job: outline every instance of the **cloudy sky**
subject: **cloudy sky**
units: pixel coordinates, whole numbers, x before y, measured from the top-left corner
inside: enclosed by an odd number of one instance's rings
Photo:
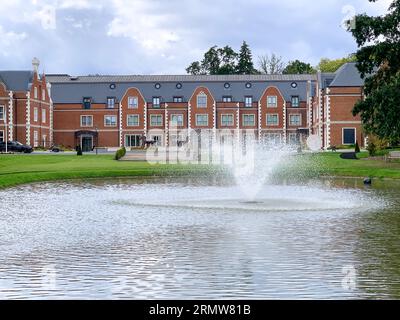
[[[320,5],[316,0],[43,0],[0,0],[0,70],[30,69],[32,57],[37,56],[41,61],[41,69],[48,73],[68,73],[72,75],[95,74],[183,74],[188,64],[192,61],[201,59],[203,53],[213,45],[223,46],[227,44],[238,50],[243,40],[247,41],[251,47],[256,62],[259,55],[275,52],[286,60],[297,59],[316,64],[321,57],[338,58],[355,51],[356,47],[353,38],[341,26],[342,21],[349,15],[366,12],[375,15],[384,14],[391,0],[378,0],[376,4],[363,0],[323,0]]]

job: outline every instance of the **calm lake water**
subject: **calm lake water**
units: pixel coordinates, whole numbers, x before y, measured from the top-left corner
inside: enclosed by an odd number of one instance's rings
[[[372,188],[364,187],[360,179],[324,180],[294,185],[282,182],[275,185],[265,185],[254,201],[244,200],[240,188],[217,180],[114,180],[108,181],[39,184],[0,191],[0,299],[132,299],[247,298],[254,299],[269,298],[320,299],[400,298],[400,182],[375,181]]]

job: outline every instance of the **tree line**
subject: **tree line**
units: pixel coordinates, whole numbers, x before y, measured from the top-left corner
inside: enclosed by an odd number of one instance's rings
[[[200,75],[219,75],[244,74],[315,74],[318,70],[322,72],[335,72],[339,67],[348,62],[356,61],[355,55],[333,60],[325,58],[321,59],[318,65],[314,67],[309,63],[297,60],[285,62],[282,57],[274,53],[263,55],[258,57],[258,63],[255,67],[251,50],[245,40],[242,45],[238,53],[233,48],[227,45],[223,47],[214,46],[204,53],[203,60],[192,62],[186,69],[187,74]]]

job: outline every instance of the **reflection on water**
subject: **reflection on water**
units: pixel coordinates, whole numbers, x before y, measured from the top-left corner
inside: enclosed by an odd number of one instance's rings
[[[265,186],[255,202],[246,203],[238,189],[225,181],[155,180],[121,180],[73,183],[46,184],[20,187],[0,192],[0,298],[96,298],[178,298],[400,298],[400,216],[400,183],[375,181],[372,188],[367,188],[357,179],[323,180],[298,186],[283,182],[274,186]],[[351,273],[347,270],[355,270],[355,278]]]

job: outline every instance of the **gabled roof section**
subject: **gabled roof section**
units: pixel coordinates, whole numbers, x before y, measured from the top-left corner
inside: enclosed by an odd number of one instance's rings
[[[32,71],[0,71],[0,78],[2,82],[6,85],[7,89],[7,90],[18,91],[28,91],[34,75]]]
[[[347,63],[343,65],[336,71],[336,75],[334,79],[330,85],[330,87],[360,87],[364,85],[364,79],[362,79],[360,73],[357,68],[355,62],[351,62],[353,63]]]

